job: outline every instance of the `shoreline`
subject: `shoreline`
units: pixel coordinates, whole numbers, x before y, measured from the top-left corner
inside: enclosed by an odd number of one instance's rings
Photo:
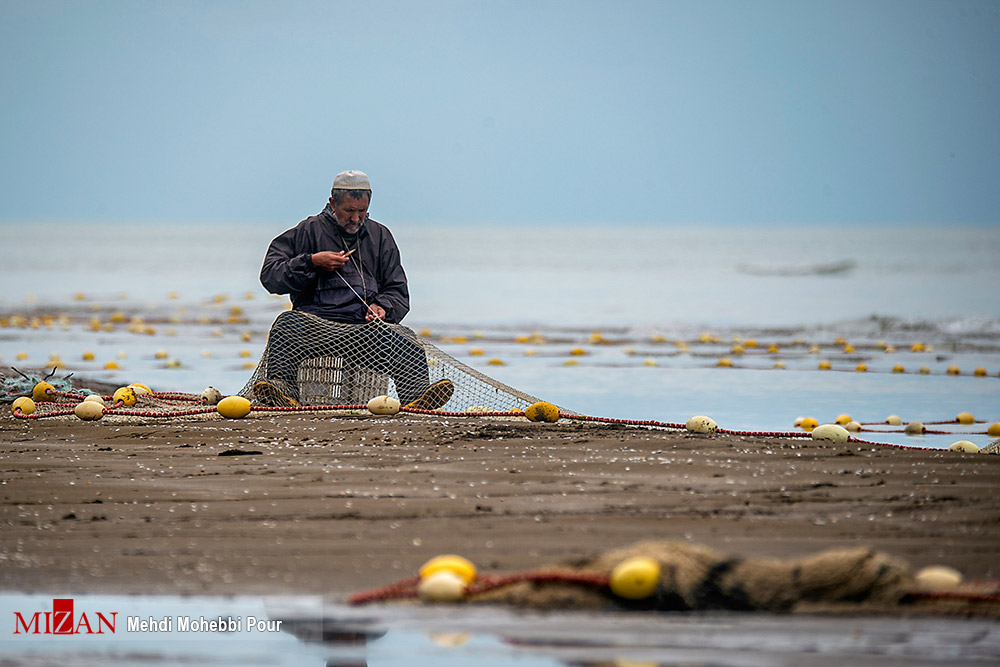
[[[236,420],[208,417],[163,420],[132,417],[88,423],[57,417],[28,422],[6,413],[0,420],[4,538],[0,590],[17,592],[248,595],[320,594],[338,597],[410,576],[428,559],[442,553],[459,553],[490,573],[527,570],[648,540],[674,540],[704,545],[731,556],[794,558],[831,548],[868,546],[906,560],[914,569],[938,563],[959,569],[967,579],[1000,580],[1000,502],[994,492],[1000,482],[1000,457],[932,450],[904,450],[767,437],[709,436],[608,424],[537,424],[523,420],[405,415],[395,417],[267,414]]]

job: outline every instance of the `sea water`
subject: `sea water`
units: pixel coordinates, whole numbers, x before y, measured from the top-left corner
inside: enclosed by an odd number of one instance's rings
[[[412,309],[403,323],[430,336],[443,350],[507,384],[580,413],[606,417],[681,423],[694,414],[708,414],[726,429],[754,431],[791,431],[797,417],[812,416],[824,423],[846,413],[880,431],[862,434],[872,441],[941,448],[960,438],[987,445],[986,424],[927,426],[945,434],[908,437],[881,424],[889,414],[927,423],[952,420],[962,411],[990,424],[1000,415],[1000,227],[860,226],[743,227],[698,225],[630,226],[471,225],[446,227],[392,223],[409,279]],[[288,301],[265,293],[257,278],[266,246],[288,224],[72,224],[3,225],[0,273],[5,279],[0,314],[71,314],[70,325],[0,329],[0,363],[40,368],[54,353],[78,376],[117,382],[143,382],[163,391],[199,391],[210,384],[229,394],[241,389],[263,347],[268,327]],[[154,334],[132,334],[123,327],[96,334],[83,326],[88,313],[110,310],[156,323]],[[515,343],[520,336],[538,334],[545,344]],[[243,321],[227,325],[225,316],[236,308]],[[102,370],[108,360],[117,360],[119,371]],[[84,350],[95,353],[93,362],[80,361]]]
[[[79,667],[214,665],[357,667],[573,667],[700,665],[739,666],[804,665],[833,667],[847,663],[857,666],[987,664],[1000,659],[1000,630],[995,622],[984,619],[854,617],[720,613],[546,613],[460,606],[418,607],[350,607],[315,596],[281,597],[205,597],[88,595],[58,596],[63,606],[71,601],[71,634],[55,634],[45,620],[56,604],[51,595],[0,593],[0,616],[10,628],[0,635],[0,660],[9,665],[73,665]]]

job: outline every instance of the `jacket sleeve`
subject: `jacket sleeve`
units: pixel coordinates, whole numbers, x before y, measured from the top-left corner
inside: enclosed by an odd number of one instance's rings
[[[317,273],[311,261],[311,252],[297,244],[298,229],[294,228],[273,239],[266,254],[260,274],[261,283],[270,293],[295,295],[315,289]]]
[[[379,257],[379,291],[373,301],[386,310],[386,320],[391,323],[399,323],[410,310],[409,296],[407,279],[401,263],[399,250],[391,235],[386,229],[386,237],[381,246]]]

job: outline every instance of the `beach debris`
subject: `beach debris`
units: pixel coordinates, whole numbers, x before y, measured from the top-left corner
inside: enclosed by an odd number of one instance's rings
[[[200,395],[202,404],[212,406],[217,405],[222,398],[221,392],[213,386],[208,386]]]
[[[38,398],[33,395],[38,386],[44,384],[46,395],[49,389],[66,392],[73,390],[71,379],[73,372],[61,378],[54,377],[57,370],[54,366],[51,371],[42,378],[27,374],[11,366],[11,369],[21,377],[4,377],[0,386],[0,400],[11,400],[19,396],[32,396],[36,401],[43,400],[52,400],[48,398]],[[88,389],[83,392],[89,393]]]
[[[137,396],[134,388],[130,386],[125,386],[117,389],[113,394],[112,400],[115,405],[120,402],[127,407],[131,407],[135,405],[137,401]]]
[[[841,443],[847,442],[850,438],[850,432],[845,428],[837,424],[824,424],[818,426],[812,430],[811,434],[812,440],[823,441],[829,441]]]
[[[218,453],[217,456],[230,456],[253,455],[260,455],[264,453],[262,451],[252,450],[230,449]]]
[[[53,385],[46,381],[40,381],[32,388],[32,397],[36,402],[51,401],[55,398],[50,392],[56,388]]]
[[[962,584],[964,577],[958,570],[947,566],[937,565],[924,567],[915,574],[915,580],[919,588],[926,590],[946,590],[953,589]]]
[[[812,417],[805,417],[800,419],[801,421],[797,418],[795,426],[800,428],[804,431],[811,432],[820,425],[819,424],[818,420]]]
[[[545,422],[552,423],[558,421],[560,415],[558,407],[551,403],[543,401],[539,401],[525,408],[525,417],[534,422]]]
[[[231,419],[237,419],[245,417],[251,412],[251,404],[249,400],[244,397],[237,395],[232,395],[220,400],[216,406],[218,413],[224,417]]]
[[[657,561],[649,557],[639,556],[626,559],[614,567],[609,576],[609,587],[612,593],[621,598],[632,600],[639,600],[651,597],[657,590],[661,576],[661,567]]]
[[[474,581],[463,579],[459,571],[442,567],[418,578],[411,578],[351,596],[351,604],[417,597],[434,601],[496,603],[536,609],[619,609],[674,611],[721,610],[785,612],[814,609],[817,604],[894,606],[904,603],[911,592],[920,589],[907,562],[866,547],[832,549],[805,557],[784,560],[764,558],[725,556],[705,546],[671,541],[650,541],[614,549],[595,556],[568,559],[562,563],[526,572],[503,575],[481,575]],[[428,581],[443,571],[450,576],[434,580],[435,592],[424,594],[422,587],[432,588]]]
[[[685,425],[686,429],[691,432],[704,434],[717,432],[718,427],[717,423],[712,418],[701,415],[697,415],[688,419]]]
[[[378,395],[369,400],[367,404],[367,408],[372,414],[379,415],[396,415],[400,410],[401,405],[399,400],[393,397],[386,395]]]
[[[476,581],[478,573],[473,563],[464,557],[453,554],[446,554],[434,557],[425,563],[419,570],[419,582],[417,586],[417,593],[421,600],[431,603],[451,603],[463,600],[467,596],[468,587]]]
[[[95,421],[100,419],[104,416],[105,410],[104,405],[91,401],[84,400],[77,404],[74,409],[75,416],[81,420],[86,421]]]
[[[27,415],[33,414],[36,409],[35,403],[30,397],[22,396],[15,399],[12,404],[12,412],[20,410],[22,414]]]
[[[459,555],[451,554],[444,554],[432,558],[422,565],[418,573],[421,579],[427,578],[438,572],[447,571],[457,576],[467,585],[475,582],[478,576],[478,572],[474,564],[469,560]]]
[[[459,575],[447,570],[441,570],[421,579],[417,589],[419,596],[424,602],[433,603],[451,603],[463,600],[467,593],[467,584]]]

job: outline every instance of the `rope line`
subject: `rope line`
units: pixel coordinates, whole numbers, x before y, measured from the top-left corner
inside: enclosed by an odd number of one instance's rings
[[[217,413],[216,406],[201,405],[202,396],[180,392],[155,392],[139,395],[137,407],[128,407],[121,401],[105,408],[105,415],[151,418],[181,417]],[[686,424],[654,420],[623,419],[588,415],[560,411],[558,417],[567,421],[601,423],[687,432]],[[289,406],[269,406],[253,405],[252,412],[265,413],[290,413],[295,414],[319,412],[367,410],[367,404],[342,404]],[[429,410],[402,406],[399,412],[440,417],[501,417],[524,416],[524,411],[520,409],[504,411],[457,411]],[[74,415],[73,408],[64,408],[66,402],[52,401],[39,401],[34,404],[41,409],[31,414],[24,414],[19,407],[12,412],[16,418],[34,420],[45,418]],[[811,439],[811,433],[803,431],[758,431],[717,428],[716,433],[735,436],[756,438]],[[906,450],[943,451],[939,448],[876,442],[850,436],[848,442],[866,446]],[[152,400],[173,404],[200,404],[184,409],[142,409],[141,403]],[[79,402],[87,396],[50,389],[49,395]],[[987,432],[956,432],[924,429],[923,434],[942,435],[988,435]],[[904,429],[862,429],[871,433],[906,433]],[[956,420],[925,422],[932,424],[961,423]],[[101,396],[105,401],[112,400],[113,396]]]
[[[503,575],[480,575],[476,582],[468,586],[466,596],[474,596],[511,585],[524,582],[539,583],[569,583],[600,589],[610,587],[610,576],[599,572],[558,569],[541,569]],[[413,576],[382,586],[353,594],[348,599],[348,605],[357,606],[378,602],[419,598],[420,576]],[[982,591],[974,590],[910,591],[906,595],[912,600],[958,600],[974,602],[1000,602],[1000,581],[969,581],[968,586],[986,587],[990,590]]]
[[[467,595],[476,595],[521,582],[544,583],[571,583],[600,588],[609,586],[609,577],[603,573],[557,569],[543,569],[505,575],[483,575],[467,589]],[[348,599],[349,604],[356,606],[377,602],[415,598],[419,597],[418,587],[422,578],[417,576],[403,579],[390,584],[351,595]]]

